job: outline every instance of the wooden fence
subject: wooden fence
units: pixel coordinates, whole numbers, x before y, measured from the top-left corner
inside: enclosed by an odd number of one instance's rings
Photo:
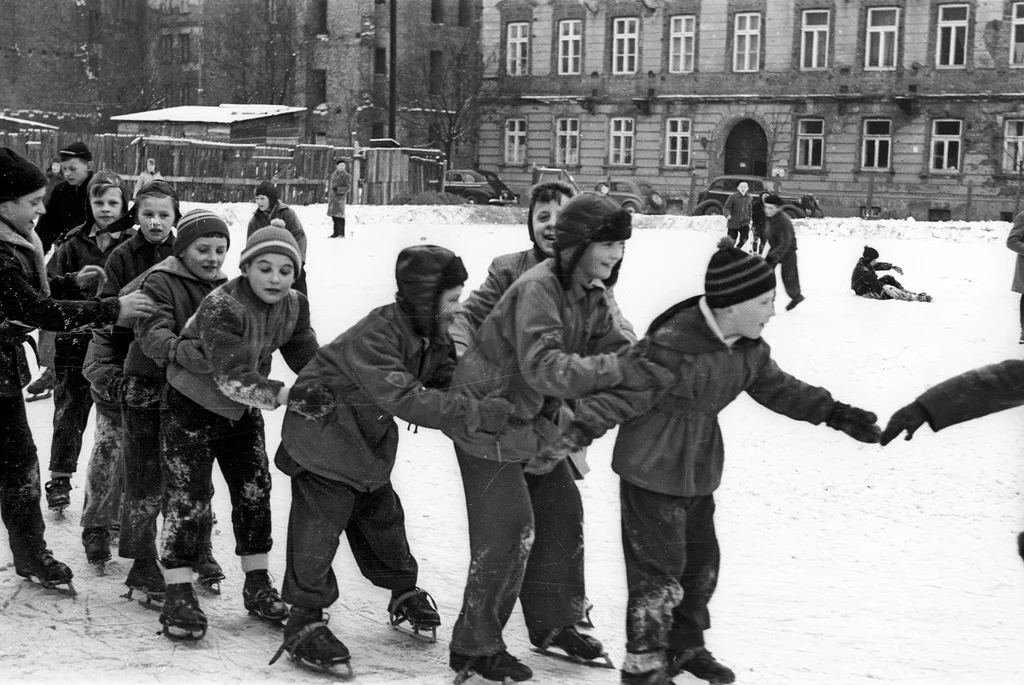
[[[429,188],[428,180],[441,178],[443,165],[435,151],[405,148],[353,148],[318,145],[300,145],[294,148],[243,144],[233,144],[175,138],[110,134],[79,134],[56,131],[27,130],[16,132],[0,132],[0,145],[11,147],[45,170],[59,149],[77,140],[84,142],[94,154],[94,169],[111,169],[132,183],[145,168],[147,158],[154,158],[157,169],[184,201],[211,202],[251,201],[256,185],[270,179],[280,190],[282,201],[291,204],[312,204],[326,201],[327,180],[334,170],[336,158],[350,159],[354,187],[349,196],[351,204],[387,204],[396,197],[411,195]],[[362,194],[355,185],[360,178],[362,182]]]

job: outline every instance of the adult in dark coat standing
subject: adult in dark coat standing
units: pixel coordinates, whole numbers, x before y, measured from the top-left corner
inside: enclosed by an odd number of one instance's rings
[[[1012,228],[1008,236],[1006,244],[1009,249],[1017,253],[1013,281],[1011,287],[1012,292],[1021,294],[1019,312],[1021,328],[1020,344],[1024,345],[1024,211],[1016,215]]]
[[[790,300],[785,309],[789,312],[805,299],[801,291],[797,261],[797,243],[791,219],[781,209],[783,202],[777,194],[769,194],[763,198],[766,226],[765,237],[770,246],[768,253],[764,257],[766,262],[773,268],[781,263],[781,280]]]
[[[345,238],[345,209],[349,192],[351,187],[351,177],[346,168],[346,162],[340,158],[336,163],[336,169],[332,173],[328,183],[329,202],[327,214],[331,216],[334,224],[332,238]]]

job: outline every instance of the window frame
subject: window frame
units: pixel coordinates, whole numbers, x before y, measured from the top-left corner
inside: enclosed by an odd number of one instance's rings
[[[610,117],[609,122],[609,139],[608,166],[631,167],[635,165],[635,152],[636,120],[631,117]],[[617,126],[622,126],[617,131]]]
[[[530,72],[529,64],[530,50],[530,21],[511,21],[506,24],[506,49],[505,72],[507,76],[527,76]],[[524,32],[513,37],[513,29]]]
[[[796,129],[796,144],[795,149],[796,157],[794,167],[799,170],[814,171],[820,171],[824,169],[825,161],[825,136],[826,130],[825,119],[816,117],[798,118]],[[804,124],[819,123],[822,129],[818,132],[806,132]],[[816,151],[818,159],[818,164],[813,164],[813,156]]]
[[[893,144],[892,119],[875,117],[863,119],[861,130],[861,152],[860,159],[862,171],[888,171],[892,169],[893,157]],[[885,122],[888,127],[888,131],[885,135],[869,134],[867,125],[878,122]],[[886,165],[877,165],[879,143],[885,142]],[[874,160],[876,164],[867,165],[868,142],[874,143]]]
[[[612,42],[611,57],[611,74],[616,75],[630,75],[638,73],[639,65],[640,30],[640,18],[635,16],[620,16],[612,18],[612,30],[610,34]],[[624,26],[632,24],[634,31],[620,30],[620,26]]]
[[[677,169],[684,169],[691,168],[692,160],[693,123],[689,117],[670,117],[665,120],[665,143],[663,163],[666,168]],[[676,130],[672,130],[673,124],[680,125],[685,124],[686,131],[681,130],[681,126]],[[673,156],[677,156],[677,160],[673,161]],[[685,145],[679,144],[685,141]]]
[[[581,122],[579,117],[560,117],[555,120],[555,165],[562,167],[576,167],[580,165],[580,144]]]
[[[1024,174],[1024,118],[1009,118],[1004,121],[1003,132],[1003,152],[1002,171],[1006,174],[1019,175]],[[1012,142],[1017,164],[1013,164],[1009,151]],[[1009,130],[1012,124],[1019,130],[1012,135]]]
[[[557,75],[578,75],[582,73],[583,20],[578,18],[568,18],[557,21],[557,51],[556,58],[557,62],[556,71]],[[573,34],[565,35],[564,28],[575,26],[578,31]],[[567,61],[567,66],[563,68]]]
[[[697,14],[678,14],[669,16],[668,31],[668,73],[678,74],[683,73],[694,73],[696,64]],[[677,30],[675,25],[678,20],[680,26]],[[680,63],[678,67],[674,66],[676,62]],[[689,29],[685,26],[689,22]]]
[[[832,13],[830,9],[825,8],[803,9],[801,15],[800,38],[800,71],[820,71],[828,69],[831,32],[831,25]],[[813,51],[811,55],[815,63],[809,66],[807,64],[808,58],[807,42],[810,36],[816,48],[823,33],[824,45],[820,51],[823,63],[817,64],[818,51]],[[812,14],[824,14],[826,20],[824,25],[807,25],[807,17]]]
[[[1013,2],[1010,7],[1010,27],[1008,63],[1011,68],[1024,68],[1024,2]],[[1015,35],[1020,32],[1020,42],[1015,43]],[[1015,51],[1015,45],[1019,47]]]
[[[936,22],[935,65],[936,69],[948,70],[953,69],[966,69],[969,46],[968,42],[971,16],[971,8],[969,4],[963,3],[950,3],[937,5]],[[943,36],[944,30],[951,30],[952,34],[949,47],[945,52],[952,52],[946,57],[952,57],[955,53],[954,45],[956,44],[955,35],[962,31],[962,61],[958,63],[942,63],[944,49],[943,42]],[[961,8],[966,11],[966,19],[953,21],[949,20],[942,20],[943,10]]]
[[[734,73],[758,73],[761,69],[761,54],[763,23],[762,12],[737,12],[734,16],[732,37],[733,41],[733,54],[732,69]],[[750,20],[755,17],[757,21],[757,29],[749,29],[749,21],[747,28],[741,29],[740,24],[742,19]],[[739,62],[742,54],[744,58],[744,68],[740,68]],[[752,50],[750,44],[750,38],[756,39],[756,43]],[[752,69],[750,63],[752,56],[754,63]],[[745,46],[741,53],[741,44]]]
[[[514,117],[506,119],[504,129],[504,164],[509,165],[521,166],[526,164],[527,124],[527,118]],[[512,129],[515,124],[515,130]]]
[[[864,48],[865,52],[864,71],[895,71],[899,62],[901,9],[897,6],[885,6],[883,7],[868,7],[865,17],[865,31]],[[895,20],[893,26],[885,25],[881,29],[872,24],[872,17],[878,12],[895,12]],[[883,48],[886,42],[886,36],[890,36],[892,41],[891,52],[892,65],[882,64],[882,55],[886,52]],[[878,52],[879,64],[875,66],[870,65],[872,54],[872,35],[877,35],[879,39]]]
[[[936,174],[952,175],[961,173],[963,152],[964,119],[954,119],[944,118],[932,120],[931,133],[929,143],[929,173]],[[939,147],[944,148],[941,156],[943,160],[948,160],[950,147],[955,145],[956,161],[953,167],[945,166],[938,168],[935,164]],[[954,135],[937,133],[937,129],[940,124],[956,122],[959,131]]]

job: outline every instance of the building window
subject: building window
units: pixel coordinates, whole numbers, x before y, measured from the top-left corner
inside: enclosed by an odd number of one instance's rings
[[[696,34],[695,29],[696,17],[692,15],[671,16],[669,31],[669,73],[690,73],[694,71],[694,61]]]
[[[691,120],[682,118],[669,118],[666,122],[666,130],[665,165],[669,167],[690,167],[691,133]]]
[[[278,5],[277,0],[267,0],[266,9],[267,7],[267,19],[269,24],[276,24],[278,20]]]
[[[437,24],[443,23],[443,0],[431,0],[431,22]]]
[[[869,119],[864,121],[863,130],[862,168],[866,170],[888,170],[890,166],[891,140],[891,121],[887,119]]]
[[[192,62],[191,55],[191,45],[190,34],[184,33],[179,34],[179,62],[182,64],[189,64]]]
[[[1005,125],[1005,131],[1003,165],[1003,171],[1007,173],[1020,174],[1024,173],[1024,120],[1006,120]]]
[[[443,52],[432,49],[429,56],[429,76],[428,93],[431,95],[441,95],[443,86]]]
[[[472,22],[472,13],[471,0],[458,0],[458,26],[463,27],[469,27]]]
[[[886,7],[888,8],[868,8],[865,62],[865,69],[872,70],[895,70],[896,64],[898,41],[899,8]]]
[[[160,57],[159,55],[160,62],[166,63],[171,61],[173,57],[173,35],[168,34],[160,35],[159,45]]]
[[[630,118],[612,118],[610,122],[610,140],[609,165],[633,165],[634,139],[634,133],[635,121]]]
[[[612,74],[636,74],[638,61],[639,23],[637,18],[622,17],[614,19],[613,26]]]
[[[507,24],[507,50],[506,73],[511,76],[522,76],[528,74],[529,22],[515,22]]]
[[[504,158],[506,164],[525,164],[526,158],[526,119],[510,119],[506,121],[505,132],[505,153]]]
[[[582,39],[582,20],[566,20],[558,23],[558,75],[564,75],[581,74]]]
[[[932,153],[931,170],[935,172],[954,172],[959,170],[960,153],[962,144],[962,122],[958,120],[934,120],[932,128],[932,138],[931,149]]]
[[[733,71],[738,72],[755,72],[759,70],[760,43],[760,34],[761,18],[759,13],[739,13],[735,15],[734,24],[733,46],[734,56]]]
[[[965,5],[943,5],[938,7],[938,24],[936,66],[940,68],[957,68],[966,66],[966,51],[969,7]]]
[[[1011,21],[1010,60],[1010,64],[1014,66],[1024,66],[1024,2],[1017,2],[1012,6]]]
[[[387,49],[378,47],[379,48],[374,48],[374,75],[387,75]]]
[[[823,169],[824,139],[824,119],[805,119],[798,122],[797,146],[797,154],[796,167],[803,169]]]
[[[579,164],[580,122],[578,118],[561,118],[556,120],[556,140],[555,163],[560,166],[574,166]]]
[[[309,89],[312,96],[312,101],[318,105],[327,103],[327,71],[322,69],[312,69],[310,73],[310,84]]]
[[[826,10],[811,10],[802,12],[801,43],[801,70],[817,70],[827,68],[829,41],[829,32],[830,12]]]

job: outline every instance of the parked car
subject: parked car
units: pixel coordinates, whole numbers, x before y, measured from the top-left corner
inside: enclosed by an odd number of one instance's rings
[[[770,180],[761,177],[740,175],[727,175],[717,177],[710,182],[707,188],[698,195],[697,203],[694,209],[694,215],[722,215],[725,201],[735,190],[740,182],[747,182],[750,195],[756,196],[766,191],[777,193],[784,202],[782,208],[791,218],[822,217],[823,213],[816,199],[810,194],[798,196],[774,191]]]
[[[446,192],[464,197],[469,204],[511,205],[518,203],[518,196],[492,171],[457,169],[445,171],[444,188]]]
[[[617,179],[613,178],[598,183],[594,189],[598,192],[604,192],[604,187],[608,188],[607,194],[621,203],[624,209],[632,213],[646,213],[657,214],[664,213],[667,208],[667,202],[648,182],[631,179]]]

